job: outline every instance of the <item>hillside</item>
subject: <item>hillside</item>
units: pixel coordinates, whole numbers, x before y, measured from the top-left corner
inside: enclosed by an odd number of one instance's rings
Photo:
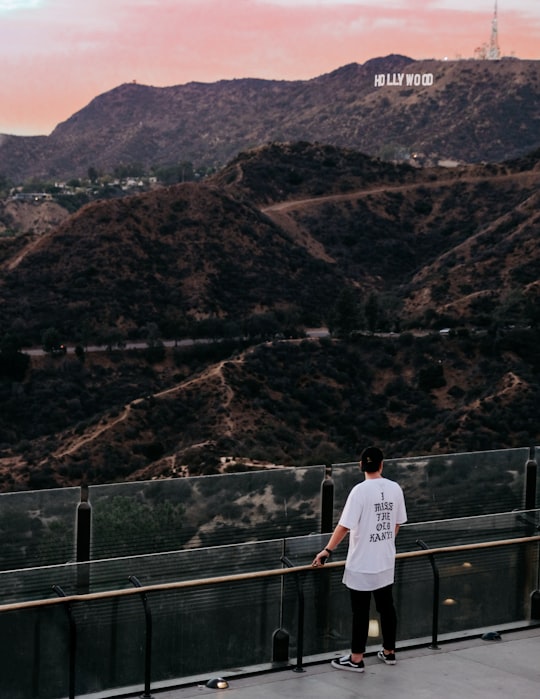
[[[225,457],[239,457],[226,468],[247,468],[246,461],[292,464],[352,460],[361,444],[376,441],[395,456],[526,446],[540,438],[534,416],[539,397],[538,328],[539,264],[538,233],[539,152],[500,164],[423,169],[385,163],[350,150],[305,143],[273,144],[242,153],[212,179],[199,184],[183,184],[117,200],[90,203],[47,232],[4,246],[0,263],[0,326],[4,329],[0,352],[0,489],[74,484],[86,479],[91,483],[216,472]],[[38,345],[52,327],[62,341],[79,348],[62,356],[32,356],[26,367],[15,347]],[[208,345],[165,347],[162,340],[198,336],[221,339]],[[323,340],[301,339],[307,326],[330,325],[334,336]],[[125,348],[132,339],[147,342],[145,351]],[[109,344],[108,351],[86,352],[88,344]],[[447,324],[457,329],[448,337],[437,332]]]
[[[158,336],[172,339],[201,331],[201,323],[212,324],[221,337],[246,332],[248,321],[281,333],[288,328],[331,324],[338,297],[348,288],[362,305],[375,292],[390,313],[382,329],[411,326],[442,327],[447,324],[490,325],[494,310],[518,295],[522,306],[533,307],[538,296],[538,186],[540,171],[538,155],[501,165],[427,169],[383,163],[351,151],[304,143],[272,145],[241,155],[214,178],[202,183],[171,186],[137,196],[89,204],[45,234],[5,249],[0,284],[0,320],[5,332],[14,332],[23,345],[37,345],[48,327],[55,327],[65,343],[107,342],[111,333],[124,340],[147,338],[149,326],[157,326]]]
[[[418,162],[436,163],[440,159],[451,159],[466,163],[499,161],[524,155],[540,145],[540,62],[505,59],[498,61],[463,60],[453,61],[415,61],[404,56],[392,55],[358,64],[354,63],[307,81],[258,80],[249,78],[208,83],[192,83],[162,88],[129,83],[97,97],[61,124],[48,136],[20,137],[6,135],[0,138],[0,174],[17,183],[34,178],[53,180],[86,176],[89,168],[111,174],[118,165],[139,165],[149,172],[152,168],[189,161],[196,167],[221,168],[241,151],[276,141],[311,141],[349,148],[386,159],[417,158]]]
[[[261,174],[278,172],[275,182],[287,183],[286,167],[299,185],[283,184],[276,198],[281,200],[262,209],[272,220],[299,239],[313,240],[337,265],[347,280],[359,289],[360,296],[370,291],[397,297],[393,303],[403,304],[399,319],[410,325],[489,325],[498,306],[505,304],[509,296],[522,294],[522,302],[534,306],[538,300],[540,263],[537,236],[539,221],[539,152],[521,160],[495,165],[462,167],[450,170],[435,168],[419,171],[372,161],[351,167],[340,161],[332,162],[332,152],[317,146],[318,157],[326,153],[326,163],[312,170],[301,167],[301,148],[296,144],[286,160],[282,165],[269,146],[248,162],[235,162],[220,177],[226,183],[228,172],[235,173],[240,185],[256,200],[266,191]],[[323,177],[329,182],[327,194],[321,195]]]
[[[327,305],[328,290],[334,296],[337,292],[340,274],[313,258],[254,207],[231,198],[211,186],[185,184],[134,197],[88,205],[47,234],[36,240],[4,262],[0,296],[4,303],[0,315],[7,327],[15,323],[18,334],[31,344],[39,344],[42,332],[49,326],[55,326],[66,341],[76,341],[87,335],[104,341],[112,326],[126,338],[144,336],[144,328],[153,323],[159,326],[160,334],[170,337],[180,336],[191,321],[213,317],[241,321],[258,313],[300,308],[306,315]],[[31,316],[21,312],[21,304],[33,309]]]
[[[160,362],[150,363],[144,355],[122,350],[103,356],[88,354],[84,362],[70,355],[62,359],[33,360],[31,374],[22,390],[7,392],[4,386],[0,470],[0,490],[17,490],[89,483],[100,483],[238,471],[273,464],[290,466],[355,460],[363,446],[376,441],[391,456],[450,453],[522,446],[537,442],[540,436],[534,414],[540,398],[538,357],[533,354],[539,338],[529,332],[497,338],[493,336],[443,338],[437,334],[417,338],[407,334],[388,339],[365,336],[357,342],[334,340],[279,340],[241,351],[221,346],[206,354],[169,350]]]

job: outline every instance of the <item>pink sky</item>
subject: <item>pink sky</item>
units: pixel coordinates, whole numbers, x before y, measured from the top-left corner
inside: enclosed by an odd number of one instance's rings
[[[477,47],[489,41],[495,2],[491,0],[0,0],[0,133],[28,135],[47,134],[98,95],[131,80],[154,86],[178,85],[193,81],[211,82],[222,79],[250,77],[291,80],[312,78],[352,62],[363,63],[372,58],[398,53],[415,58],[472,58]],[[514,55],[523,59],[540,60],[540,0],[498,0],[499,44],[503,55]]]

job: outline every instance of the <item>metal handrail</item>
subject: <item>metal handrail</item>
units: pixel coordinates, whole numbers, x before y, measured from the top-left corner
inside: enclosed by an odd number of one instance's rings
[[[65,597],[48,598],[0,605],[0,613],[37,607],[42,607],[62,604],[136,595],[143,593],[190,588],[264,578],[298,573],[304,571],[317,571],[335,568],[344,567],[345,560],[329,562],[322,568],[315,568],[310,565],[306,565],[222,576],[164,583],[157,583],[134,588],[123,588],[119,590],[109,590],[91,593],[66,595]],[[540,542],[540,534],[532,536],[467,544],[440,547],[397,553],[395,559],[408,559],[440,554],[483,549],[522,544]]]

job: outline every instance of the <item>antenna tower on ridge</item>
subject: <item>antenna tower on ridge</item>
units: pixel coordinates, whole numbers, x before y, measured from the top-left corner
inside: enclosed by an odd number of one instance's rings
[[[487,60],[497,60],[501,57],[500,50],[498,42],[498,11],[497,0],[495,0],[495,4],[494,15],[492,21],[491,34],[489,46],[487,54]]]

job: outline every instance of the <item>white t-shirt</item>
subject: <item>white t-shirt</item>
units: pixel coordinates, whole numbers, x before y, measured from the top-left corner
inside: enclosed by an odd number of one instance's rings
[[[392,480],[381,478],[367,479],[353,488],[348,497],[340,519],[339,524],[350,530],[349,535],[349,545],[343,581],[348,588],[359,590],[375,590],[393,583],[395,564],[395,526],[406,522],[407,517],[403,492],[400,486]]]

